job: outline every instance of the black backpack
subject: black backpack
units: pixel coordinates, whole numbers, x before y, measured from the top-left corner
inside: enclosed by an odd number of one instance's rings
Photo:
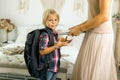
[[[52,33],[50,33],[48,28],[44,28],[42,29],[37,29],[33,31],[31,31],[31,32],[27,34],[27,39],[25,44],[24,55],[25,62],[27,67],[28,71],[32,77],[39,78],[40,76],[40,71],[44,70],[43,69],[43,68],[47,68],[48,67],[48,63],[46,63],[43,65],[39,65],[40,63],[39,62],[40,58],[39,60],[40,56],[39,51],[39,44],[40,34],[44,31],[46,31],[48,34],[50,40],[49,45],[53,45],[53,41],[54,42],[50,34]]]

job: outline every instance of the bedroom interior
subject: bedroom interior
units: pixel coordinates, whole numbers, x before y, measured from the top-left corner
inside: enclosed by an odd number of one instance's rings
[[[63,32],[68,30],[68,28],[72,26],[80,23],[86,20],[87,18],[87,5],[87,0],[84,0],[83,5],[81,5],[79,1],[83,1],[81,0],[59,0],[59,2],[56,0],[0,0],[0,24],[1,26],[1,20],[6,19],[10,20],[10,23],[6,23],[8,24],[12,24],[13,25],[12,29],[8,32],[6,32],[5,28],[3,28],[0,26],[0,80],[38,80],[30,76],[29,73],[27,71],[25,64],[23,55],[24,53],[23,52],[26,39],[27,33],[31,31],[39,28],[43,28],[42,21],[42,14],[45,9],[49,8],[53,8],[59,12],[60,16],[60,22],[57,28],[58,31],[63,31]],[[80,47],[85,33],[83,33],[79,36],[75,37],[73,37],[73,40],[68,46],[62,47],[61,52],[63,56],[62,55],[61,62],[61,67],[60,71],[57,76],[58,80],[60,79],[63,80],[69,80],[70,76],[71,76],[72,70],[74,64]],[[115,57],[117,65],[118,77],[119,79],[117,80],[120,80],[120,53],[119,55],[120,49],[120,24],[119,22],[120,18],[118,19],[118,23],[113,17],[113,25],[115,36]],[[114,0],[112,15],[114,15],[120,12],[120,0]],[[6,26],[9,27],[9,25]],[[67,35],[62,35],[65,36]],[[78,43],[80,44],[75,44]]]

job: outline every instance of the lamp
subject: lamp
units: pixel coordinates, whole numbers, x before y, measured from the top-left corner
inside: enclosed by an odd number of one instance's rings
[[[8,41],[8,33],[12,31],[15,27],[16,26],[12,23],[11,23],[10,19],[0,19],[0,29],[4,29],[6,31],[7,35],[7,37],[6,35],[7,39],[6,44]]]

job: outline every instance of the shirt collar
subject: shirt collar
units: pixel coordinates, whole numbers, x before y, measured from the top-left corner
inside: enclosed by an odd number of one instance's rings
[[[55,35],[58,35],[58,32],[56,31],[52,32],[54,31],[50,28],[48,27],[45,27],[49,30],[51,30],[49,31]]]

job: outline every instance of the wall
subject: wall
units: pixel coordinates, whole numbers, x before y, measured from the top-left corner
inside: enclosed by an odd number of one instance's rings
[[[22,14],[18,8],[18,1],[20,0],[0,0],[0,18],[10,18],[15,25],[16,23],[16,27],[18,25],[27,25],[25,26],[32,25],[36,25],[41,24],[42,20],[43,7],[42,6],[40,2],[40,0],[29,0],[30,2],[28,11],[27,11],[23,13]],[[76,12],[73,11],[73,1],[75,0],[65,0],[65,2],[62,10],[60,14],[59,12],[61,18],[60,20],[60,24],[64,24],[68,26],[71,26],[79,23],[84,21],[85,19],[86,21],[87,15],[87,3],[86,1],[88,0],[85,0],[85,4],[83,12],[82,10],[79,16],[78,14],[77,16]],[[117,12],[115,11],[119,10],[115,7],[118,6],[118,0],[114,0],[113,10],[113,14]]]
[[[42,23],[42,20],[43,8],[40,2],[40,0],[28,0],[30,1],[29,4],[29,9],[27,11],[23,12],[22,13],[19,9],[18,2],[20,0],[0,0],[0,18],[7,18],[11,19],[11,21],[17,26],[15,27],[22,26],[31,26],[38,25]],[[64,4],[63,8],[59,14],[60,14],[60,23],[61,25],[65,25],[66,26],[65,28],[71,27],[71,26],[79,23],[84,21],[85,19],[86,21],[87,15],[87,3],[84,4],[86,5],[85,8],[86,6],[85,10],[83,10],[81,15],[77,15],[73,10],[73,1],[75,0],[66,0]],[[15,30],[9,33],[9,37],[12,39],[17,36],[17,34],[13,34],[13,33],[17,33],[17,31]],[[0,34],[0,39],[1,37],[0,41],[5,41],[6,39],[6,33],[4,31],[3,29],[2,32],[0,32],[1,33],[3,33],[4,32],[4,36],[3,36]]]
[[[0,0],[0,18],[10,18],[13,22],[14,23],[17,25],[30,25],[39,24],[41,21],[42,8],[40,2],[40,0],[30,0],[29,8],[28,11],[22,13],[22,11],[21,13],[19,9],[18,2],[20,0]]]
[[[120,5],[119,0],[112,0],[114,1],[113,4],[112,14],[114,15],[115,14],[118,12],[119,8]]]
[[[24,13],[20,13],[19,9],[18,8],[18,1],[20,0],[0,0],[0,18],[9,18],[17,25],[32,25],[41,24],[42,15],[43,11],[43,9],[41,5],[40,0],[30,0],[29,8],[28,11],[27,11]],[[73,10],[73,1],[75,0],[70,0],[68,1],[66,0],[64,4],[63,9],[60,14],[61,18],[60,24],[61,22],[62,24],[65,23],[67,25],[72,25],[84,19],[85,18],[86,18],[87,13],[86,12],[88,10],[85,10],[85,13],[86,13],[83,19],[82,19],[81,15],[78,19],[78,16],[75,16]]]
[[[33,25],[40,24],[41,20],[42,8],[39,0],[30,0],[30,4],[29,4],[30,6],[28,10],[29,11],[24,12],[20,12],[19,8],[18,3],[19,0],[0,0],[0,18],[6,18],[11,19],[11,21],[17,26],[15,27],[21,26],[25,25],[23,26]],[[9,33],[9,37],[10,41],[12,38],[12,40],[16,39],[17,33],[17,31],[15,30]],[[0,33],[1,33],[0,36],[0,41],[6,41],[6,33],[3,29]],[[4,36],[2,34],[3,32]]]

